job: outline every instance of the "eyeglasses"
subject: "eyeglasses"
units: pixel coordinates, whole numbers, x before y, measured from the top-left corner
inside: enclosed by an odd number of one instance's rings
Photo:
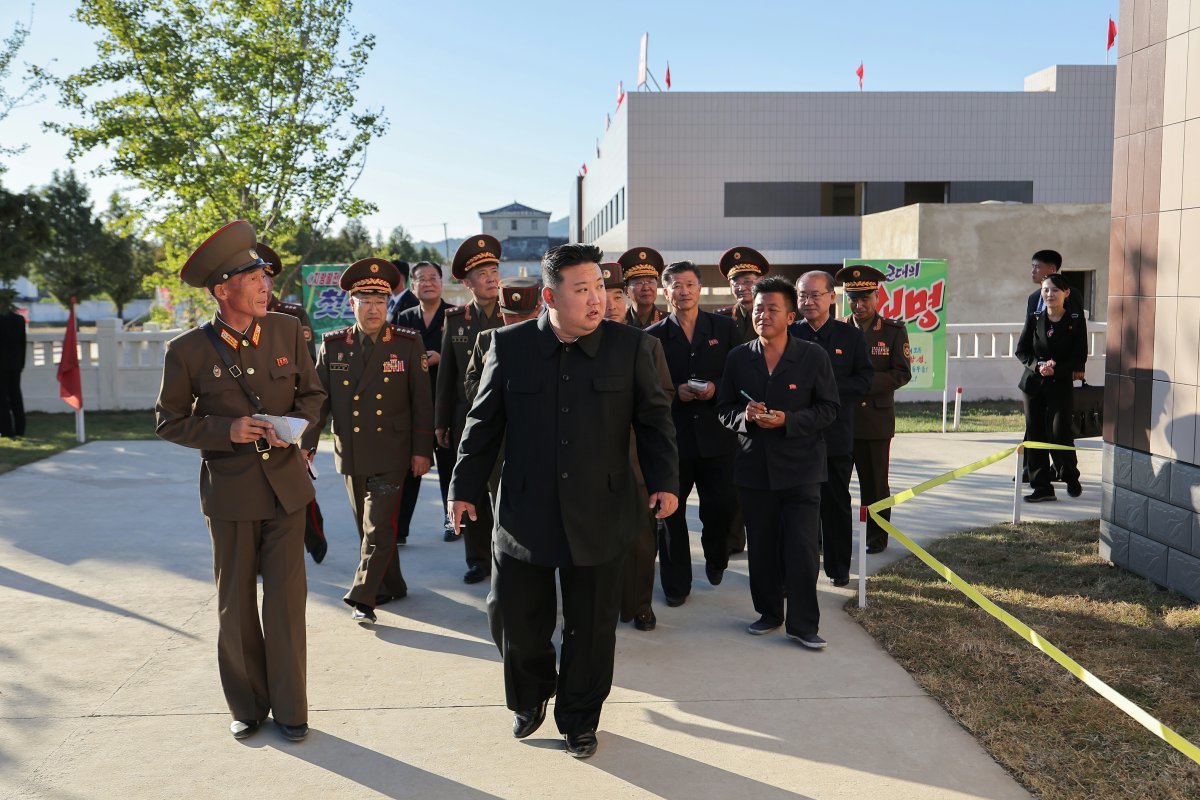
[[[413,283],[418,284],[434,284],[443,282],[441,277],[435,274],[420,277],[416,277],[413,279]]]
[[[827,294],[831,294],[833,292],[823,291],[817,292],[798,292],[798,299],[802,302],[808,301],[809,302],[814,302],[818,300],[823,296]]]

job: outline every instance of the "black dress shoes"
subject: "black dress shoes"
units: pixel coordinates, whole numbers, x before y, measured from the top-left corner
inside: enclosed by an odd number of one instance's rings
[[[849,576],[839,576],[837,577],[831,577],[831,581],[834,587],[844,587],[848,585],[850,581]]]
[[[887,549],[887,543],[880,545],[879,544],[871,545],[869,544],[866,549],[867,554],[877,554],[883,552]]]
[[[372,608],[364,604],[356,603],[352,612],[352,620],[361,623],[373,623],[377,622],[377,618]]]
[[[287,725],[276,720],[276,724],[283,736],[291,741],[301,741],[306,738],[309,732],[309,727],[307,723],[302,723],[298,725]]]
[[[1038,502],[1056,501],[1057,499],[1054,491],[1051,487],[1050,489],[1036,489],[1031,494],[1024,496],[1024,501],[1033,503]]]
[[[1067,492],[1070,497],[1079,497],[1082,493],[1082,484],[1077,480],[1067,482]]]
[[[468,584],[474,584],[484,581],[490,577],[490,572],[478,565],[471,565],[468,569],[463,578],[464,582]]]
[[[567,753],[573,757],[581,759],[590,757],[595,753],[598,746],[598,743],[595,731],[586,731],[579,734],[565,734],[566,749]]]
[[[649,609],[637,614],[634,619],[634,625],[637,630],[642,631],[652,631],[656,626],[656,618],[652,610]]]
[[[706,576],[711,585],[715,586],[720,585],[723,579],[724,569],[708,568],[706,566]]]
[[[678,607],[683,605],[688,597],[684,596],[677,597],[666,595],[666,604],[670,607]]]
[[[236,720],[230,724],[230,731],[234,739],[244,739],[252,735],[258,731],[260,724],[258,720]]]
[[[316,544],[310,552],[311,556],[315,564],[321,564],[326,555],[328,550],[328,544],[326,540],[322,540]]]
[[[523,739],[535,732],[544,721],[547,711],[548,699],[541,702],[537,707],[515,712],[513,722],[513,736],[518,739]]]

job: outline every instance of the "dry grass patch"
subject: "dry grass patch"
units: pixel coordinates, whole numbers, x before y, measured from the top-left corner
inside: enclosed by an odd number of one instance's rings
[[[868,610],[849,605],[849,611],[982,745],[1026,787],[1044,799],[1200,798],[1200,767],[1157,738],[982,610],[912,556],[870,578]],[[1200,742],[1200,609],[1182,597],[1105,562],[1097,555],[1098,521],[993,526],[948,537],[927,548],[935,557],[1132,701],[1194,743]]]

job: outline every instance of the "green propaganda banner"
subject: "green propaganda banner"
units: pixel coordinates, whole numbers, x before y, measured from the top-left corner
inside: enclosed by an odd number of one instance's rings
[[[943,391],[946,387],[946,297],[947,263],[946,259],[896,260],[870,260],[846,259],[844,265],[867,265],[876,268],[887,277],[887,282],[879,288],[878,314],[882,317],[901,321],[906,325],[911,349],[912,379],[902,390]],[[844,294],[842,300],[843,320],[849,317],[848,302]]]
[[[332,264],[334,265],[302,265],[301,272],[303,291],[303,304],[313,326],[314,336],[319,343],[322,336],[329,331],[345,327],[354,323],[354,318],[349,303],[349,295],[339,287],[340,277],[347,265]]]

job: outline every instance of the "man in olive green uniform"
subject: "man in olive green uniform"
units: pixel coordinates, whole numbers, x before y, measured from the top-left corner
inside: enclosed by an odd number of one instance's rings
[[[368,258],[355,262],[342,273],[339,286],[349,294],[356,325],[326,334],[317,361],[317,373],[329,396],[320,423],[306,442],[314,445],[327,416],[333,416],[336,469],[343,475],[360,538],[360,559],[351,588],[343,600],[354,609],[351,617],[358,622],[376,622],[376,605],[406,596],[407,590],[398,559],[395,522],[405,479],[410,470],[418,478],[430,470],[433,447],[433,412],[426,353],[418,332],[387,324],[387,301],[400,280],[400,273],[389,260]]]
[[[439,446],[446,447],[455,454],[465,426],[469,404],[464,381],[470,355],[479,332],[499,327],[503,323],[496,308],[500,284],[499,269],[501,250],[499,241],[485,233],[467,238],[457,250],[452,265],[452,275],[463,282],[472,296],[471,303],[446,310],[435,406],[435,430]],[[467,521],[462,527],[468,568],[463,580],[470,584],[482,582],[491,575],[492,503],[481,497],[477,503],[477,519]]]
[[[303,305],[281,301],[274,292],[274,280],[282,270],[282,261],[277,252],[263,242],[257,242],[254,249],[266,263],[264,270],[267,277],[269,296],[268,311],[286,314],[299,320],[308,351],[315,364],[316,358],[316,344],[310,319]],[[328,550],[328,544],[324,532],[324,518],[315,497],[306,509],[304,546],[317,564],[322,562]]]
[[[736,302],[732,306],[716,309],[715,314],[730,316],[734,319],[740,339],[740,343],[746,343],[759,338],[753,326],[752,312],[754,300],[753,287],[770,272],[769,262],[756,250],[742,245],[728,249],[722,256],[718,265],[721,272],[728,281]]]
[[[661,275],[666,265],[660,252],[648,247],[636,247],[628,250],[618,258],[618,264],[622,267],[629,307],[626,314],[625,322],[640,329],[644,329],[666,318],[667,314],[655,305],[661,283]]]
[[[241,219],[218,230],[193,253],[180,272],[184,283],[209,290],[220,308],[212,322],[183,333],[167,344],[162,382],[156,406],[157,434],[163,439],[201,450],[200,501],[212,538],[219,613],[218,660],[224,694],[234,721],[229,728],[236,739],[253,734],[270,712],[284,736],[295,741],[307,736],[305,605],[307,590],[303,554],[304,509],[315,495],[302,451],[253,414],[291,416],[316,424],[325,395],[306,349],[300,323],[292,317],[267,312],[269,294],[262,261],[255,250],[255,230]],[[256,575],[262,574],[264,593],[260,628]]]
[[[910,347],[906,328],[902,322],[882,318],[877,313],[879,287],[887,280],[877,269],[863,265],[851,265],[840,270],[836,276],[843,284],[852,312],[852,322],[865,336],[874,373],[870,390],[856,403],[854,421],[853,462],[859,476],[861,505],[865,507],[891,495],[888,477],[891,441],[895,432],[894,393],[911,380]],[[868,519],[866,533],[868,554],[880,553],[887,548],[888,534],[872,519]],[[890,508],[880,515],[890,520]]]
[[[533,277],[514,277],[500,280],[499,310],[503,326],[516,324],[537,317],[541,309],[541,280]],[[468,401],[468,405],[474,401],[483,369],[492,341],[492,332],[496,329],[489,329],[479,333],[469,358],[464,378],[464,386]]]

